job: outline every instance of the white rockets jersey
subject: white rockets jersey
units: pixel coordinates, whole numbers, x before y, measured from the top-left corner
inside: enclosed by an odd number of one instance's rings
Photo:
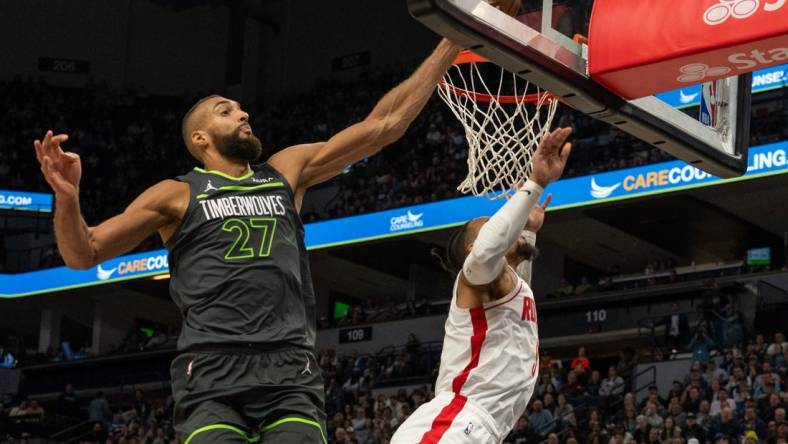
[[[439,374],[436,384],[436,394],[448,392],[467,400],[488,413],[497,424],[500,436],[505,437],[525,411],[537,381],[539,364],[538,360],[539,344],[535,301],[531,290],[526,282],[518,276],[517,286],[513,292],[500,299],[486,303],[481,307],[466,310],[456,306],[457,282],[454,287],[451,305],[445,327],[445,334]]]

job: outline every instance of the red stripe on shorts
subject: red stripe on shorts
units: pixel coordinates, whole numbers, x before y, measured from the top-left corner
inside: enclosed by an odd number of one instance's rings
[[[467,401],[466,397],[460,394],[461,389],[467,380],[471,371],[478,366],[481,349],[486,336],[488,327],[486,319],[484,306],[470,309],[473,331],[471,338],[471,355],[469,363],[466,366],[452,381],[452,389],[455,395],[451,402],[445,407],[441,411],[432,423],[431,429],[424,434],[418,444],[436,444],[451,425],[453,421],[460,412]]]

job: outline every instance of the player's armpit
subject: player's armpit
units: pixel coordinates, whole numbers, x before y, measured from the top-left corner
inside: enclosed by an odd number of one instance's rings
[[[341,173],[346,167],[377,153],[384,147],[396,141],[406,130],[407,122],[393,117],[380,119],[368,118],[341,131],[326,142],[298,145],[290,147],[273,156],[268,162],[286,177],[295,191],[305,189],[330,179]]]
[[[171,235],[179,224],[188,207],[189,197],[189,185],[175,180],[165,180],[153,186],[141,194],[128,206],[124,212],[109,219],[94,227],[88,228],[89,257],[73,264],[77,268],[88,268],[106,260],[127,252],[135,247],[146,238],[157,231],[168,232],[167,236]]]

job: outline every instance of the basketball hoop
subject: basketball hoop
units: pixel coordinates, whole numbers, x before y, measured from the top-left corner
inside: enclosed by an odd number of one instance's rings
[[[493,199],[506,196],[527,180],[531,172],[532,157],[542,137],[549,131],[559,101],[551,94],[534,87],[535,92],[529,93],[529,82],[501,68],[497,87],[489,88],[483,77],[491,78],[490,74],[482,72],[481,65],[493,66],[488,60],[466,49],[460,53],[452,66],[438,86],[438,94],[463,126],[468,144],[468,174],[457,189],[464,194],[472,193],[477,196],[492,194]]]

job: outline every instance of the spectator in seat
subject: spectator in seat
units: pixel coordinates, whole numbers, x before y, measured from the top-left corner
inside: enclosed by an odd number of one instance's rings
[[[567,374],[567,378],[566,382],[559,392],[564,394],[567,398],[568,401],[574,405],[581,403],[585,397],[584,387],[578,379],[577,374],[573,369]]]
[[[715,436],[719,434],[723,434],[730,439],[736,439],[739,435],[740,426],[733,414],[733,410],[728,407],[724,407],[719,416],[713,420],[710,429],[710,433]]]
[[[759,436],[765,437],[767,434],[767,424],[758,417],[756,411],[755,407],[746,407],[745,412],[741,427],[743,431],[754,431]]]
[[[657,427],[650,427],[647,438],[644,444],[662,444],[661,435],[661,428]]]
[[[705,326],[701,325],[696,332],[696,333],[690,342],[686,347],[693,353],[693,360],[705,365],[709,359],[710,353],[715,344],[713,340],[707,335]]]
[[[712,401],[710,409],[710,415],[715,416],[719,415],[722,409],[728,406],[732,411],[736,411],[736,404],[734,400],[728,397],[728,392],[723,388],[721,388],[718,393],[718,399]]]
[[[774,372],[770,363],[768,362],[764,362],[761,367],[761,372],[754,378],[753,383],[753,388],[756,392],[760,389],[763,394],[764,392],[764,387],[766,384],[766,380],[779,385],[780,378],[778,374]],[[779,393],[779,390],[776,391]]]
[[[555,417],[559,418],[562,429],[569,427],[573,429],[577,427],[577,421],[574,410],[574,407],[568,403],[564,394],[558,394],[558,404],[555,409]]]
[[[355,410],[355,417],[351,420],[351,424],[353,428],[356,435],[357,440],[361,443],[365,443],[369,435],[369,431],[366,426],[367,420],[368,419],[364,408],[359,406]]]
[[[782,332],[778,332],[774,334],[774,341],[766,349],[766,355],[773,358],[779,354],[781,354],[784,350],[788,349],[788,342],[785,341],[785,336]]]
[[[767,343],[763,334],[757,334],[755,340],[754,348],[754,352],[756,353],[759,358],[764,358],[767,354],[769,344]]]
[[[528,418],[528,422],[536,433],[540,436],[544,438],[555,429],[555,425],[552,414],[547,410],[543,409],[543,403],[538,399],[533,401],[532,411]]]
[[[770,421],[775,420],[776,416],[778,410],[786,408],[780,398],[780,396],[775,393],[771,393],[765,398],[760,401],[758,407],[761,414],[761,418],[766,422]]]
[[[337,427],[334,433],[334,439],[331,444],[354,444],[350,439],[346,430],[341,427]]]
[[[600,396],[599,390],[600,390],[602,383],[601,373],[597,370],[593,370],[591,373],[590,378],[586,387],[587,392],[591,398],[596,398]]]
[[[707,429],[710,428],[713,417],[709,414],[710,408],[710,403],[706,400],[702,400],[700,404],[699,410],[696,416],[698,424]]]
[[[103,423],[99,422],[94,423],[91,431],[86,440],[93,443],[105,443],[109,436],[106,428]]]
[[[747,431],[746,431],[742,437],[741,442],[744,444],[757,444],[759,441],[758,434],[755,432],[751,430]],[[762,436],[766,436],[764,435],[759,435]]]
[[[655,404],[658,414],[663,415],[664,413],[666,403],[664,399],[659,396],[658,392],[658,388],[653,384],[648,387],[648,393],[645,399],[641,403],[641,409],[644,410],[649,402],[651,402]]]
[[[635,408],[631,405],[626,405],[624,409],[623,417],[621,421],[621,425],[623,426],[626,433],[630,435],[633,435],[638,425],[637,418],[637,414]]]
[[[582,369],[587,370],[589,369],[591,365],[590,361],[587,357],[585,347],[581,346],[578,350],[578,354],[577,357],[573,358],[569,367],[573,370],[577,369],[578,366],[582,367]]]
[[[686,417],[686,423],[683,429],[684,438],[689,442],[690,439],[694,439],[698,440],[698,444],[706,444],[706,430],[698,424],[695,413],[689,413]]]
[[[677,398],[673,398],[669,406],[668,411],[669,417],[673,418],[676,424],[681,427],[684,427],[686,422],[686,416],[682,410]]]
[[[533,431],[534,430],[529,426],[528,417],[524,415],[519,418],[519,419],[515,427],[512,432],[504,442],[506,444],[527,444],[540,443],[543,439]]]
[[[706,382],[710,385],[714,380],[722,384],[728,381],[728,373],[723,369],[717,366],[716,361],[710,360],[706,366],[706,370],[703,376]]]
[[[671,442],[675,438],[682,437],[682,430],[675,422],[672,417],[668,417],[664,419],[662,436],[663,442]]]
[[[730,443],[730,439],[726,434],[722,433],[717,433],[712,436],[714,436],[713,440],[713,444],[728,444]]]
[[[657,412],[657,407],[655,403],[651,401],[646,404],[644,415],[649,426],[653,428],[658,429],[662,427],[664,421],[662,417]]]
[[[636,443],[644,443],[649,435],[650,427],[646,419],[645,415],[638,415],[636,418],[636,425],[635,429],[632,433],[634,439]]]
[[[599,396],[605,396],[618,395],[624,392],[624,380],[617,373],[616,367],[610,366],[608,370],[608,376],[602,382],[599,391]]]

